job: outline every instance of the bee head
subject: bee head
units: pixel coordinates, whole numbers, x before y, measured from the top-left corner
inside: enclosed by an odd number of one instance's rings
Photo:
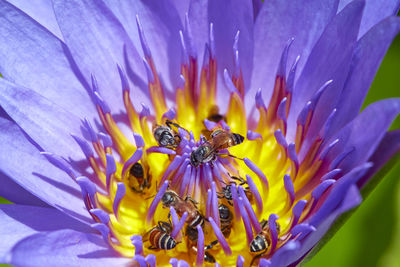
[[[164,207],[168,207],[172,205],[176,200],[176,194],[174,192],[168,191],[166,192],[165,192],[162,198],[162,202]]]

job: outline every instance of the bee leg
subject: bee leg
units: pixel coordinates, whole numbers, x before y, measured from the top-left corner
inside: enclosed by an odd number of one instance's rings
[[[215,240],[210,243],[210,244],[205,247],[205,250],[209,250],[210,249],[217,244],[218,244],[219,241],[217,240]]]
[[[150,250],[157,250],[160,249],[155,247],[151,246],[147,248]]]
[[[263,255],[263,253],[260,254],[255,256],[252,260],[250,264],[250,266],[255,266],[258,264],[255,265],[255,261],[262,257]]]
[[[227,201],[228,203],[229,204],[232,206],[233,206],[233,204],[230,200]]]

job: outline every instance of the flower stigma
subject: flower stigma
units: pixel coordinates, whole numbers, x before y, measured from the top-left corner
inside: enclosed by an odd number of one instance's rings
[[[118,66],[122,86],[123,102],[134,142],[124,134],[108,107],[107,100],[102,98],[96,78],[92,77],[92,97],[105,133],[97,133],[87,119],[82,120],[82,133],[85,138],[73,136],[82,149],[93,173],[85,177],[77,175],[54,155],[43,153],[51,162],[64,170],[80,184],[85,204],[94,221],[93,227],[100,232],[107,243],[121,255],[132,258],[142,266],[152,266],[177,265],[180,260],[199,266],[223,262],[225,266],[243,265],[243,261],[255,265],[267,262],[275,251],[291,240],[300,240],[316,228],[304,222],[321,206],[319,201],[335,182],[334,178],[340,174],[339,161],[328,162],[325,157],[335,142],[326,146],[323,134],[317,136],[312,143],[304,144],[315,108],[321,95],[331,82],[327,80],[305,106],[297,119],[297,129],[294,142],[288,144],[285,137],[287,132],[287,119],[291,103],[294,78],[299,57],[286,68],[288,51],[293,40],[289,40],[282,54],[271,99],[268,104],[264,103],[260,88],[255,97],[255,110],[244,106],[245,88],[238,47],[239,31],[235,37],[232,54],[234,69],[232,76],[226,68],[222,76],[218,74],[212,23],[209,29],[209,37],[202,62],[190,50],[190,31],[180,32],[182,51],[182,59],[180,81],[170,107],[138,17],[137,24],[144,55],[143,61],[147,72],[148,90],[152,104],[151,108],[142,103],[142,110],[137,112],[131,100],[131,89],[124,70]],[[223,111],[217,99],[217,77],[223,77],[226,87],[227,108]],[[324,127],[327,132],[329,126],[329,118]]]

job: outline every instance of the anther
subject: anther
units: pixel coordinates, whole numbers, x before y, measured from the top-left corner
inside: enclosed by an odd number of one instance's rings
[[[136,15],[136,20],[139,36],[143,52],[146,58],[150,59],[151,57],[151,51],[147,43],[147,41],[144,34],[143,28],[142,26],[138,15]]]
[[[151,219],[152,219],[157,206],[162,198],[162,197],[167,189],[169,184],[169,180],[165,181],[160,189],[157,193],[150,206],[148,211],[146,221],[147,219],[147,223],[150,223]]]
[[[145,259],[149,266],[150,267],[156,267],[156,256],[154,254],[150,254],[146,256]]]
[[[293,216],[292,222],[292,226],[297,224],[302,214],[306,204],[307,204],[307,201],[303,199],[301,200],[299,200],[294,206],[292,210]]]
[[[163,117],[161,118],[167,118],[169,120],[173,120],[175,118],[176,114],[175,110],[171,108],[161,116]]]
[[[292,93],[294,88],[294,83],[296,72],[297,66],[300,59],[300,55],[298,55],[295,60],[289,72],[286,85],[287,93]]]
[[[139,262],[139,266],[142,267],[147,267],[147,264],[144,257],[140,255],[135,255],[133,258],[133,260],[137,262],[138,264]]]
[[[143,119],[141,118],[148,117],[150,116],[150,110],[148,106],[146,104],[142,103],[141,102],[142,109],[140,113],[140,116],[139,117],[141,121]]]
[[[210,52],[210,56],[213,58],[215,58],[216,52],[215,43],[214,32],[214,28],[213,23],[210,23],[209,28],[209,42]]]
[[[106,148],[111,148],[113,143],[112,144],[112,140],[111,137],[107,134],[101,132],[97,134],[99,138],[102,142],[103,147]]]
[[[91,227],[95,229],[100,232],[103,238],[106,243],[109,243],[109,238],[110,230],[105,224],[99,223],[95,223],[90,225],[92,226]]]
[[[81,120],[82,124],[81,130],[83,135],[85,136],[86,134],[84,133],[87,133],[87,135],[92,143],[96,143],[98,140],[97,134],[96,133],[92,127],[88,119],[86,118],[83,120]]]
[[[255,199],[256,204],[257,208],[257,213],[260,214],[262,213],[263,209],[263,202],[259,192],[251,176],[247,175],[246,174],[247,181],[249,188]]]
[[[259,139],[262,140],[262,135],[259,133],[249,130],[247,132],[247,139],[252,141],[253,140]]]
[[[103,209],[93,208],[95,209],[90,209],[89,212],[93,215],[97,217],[100,221],[102,223],[106,225],[109,223],[110,219],[109,214],[102,210]]]
[[[228,244],[220,229],[217,225],[212,217],[208,217],[209,221],[219,242],[220,243],[223,250],[226,255],[231,255],[232,253],[231,249]]]
[[[268,181],[266,177],[262,171],[249,159],[247,158],[245,158],[243,159],[245,163],[260,179],[264,185],[267,190],[269,187]]]
[[[239,185],[238,187],[239,191],[239,194],[242,199],[244,206],[250,219],[250,221],[256,233],[258,233],[262,231],[260,224],[254,211],[244,191],[243,187]]]
[[[284,49],[281,55],[280,61],[278,69],[277,76],[284,77],[286,77],[286,69],[288,54],[290,47],[294,40],[294,38],[293,37],[288,40]]]
[[[175,155],[176,153],[177,152],[173,150],[165,147],[153,146],[149,148],[146,151],[146,153],[150,154],[153,153],[157,153],[171,155]]]
[[[296,147],[294,143],[292,143],[288,145],[288,156],[290,159],[292,164],[291,165],[291,176],[293,177],[293,181],[297,180],[296,179],[299,168],[299,163],[296,151]]]
[[[198,234],[197,246],[197,250],[196,265],[198,266],[202,266],[203,264],[204,256],[205,252],[204,245],[204,235],[202,227],[199,225],[196,226],[196,227]]]
[[[129,93],[130,89],[129,82],[128,82],[125,72],[119,64],[117,64],[117,67],[119,74],[121,82],[121,87],[123,91],[123,92],[128,91]]]
[[[192,169],[191,165],[187,165],[184,173],[182,182],[180,186],[179,196],[183,197],[186,191],[187,187],[189,183],[190,178],[191,180],[191,175]]]
[[[219,228],[220,226],[220,220],[218,206],[218,200],[216,192],[216,186],[215,182],[213,182],[211,183],[212,199],[211,205],[212,207],[212,216],[214,219]]]
[[[244,262],[245,260],[243,256],[239,255],[238,254],[236,265],[236,267],[243,267]]]
[[[332,149],[333,148],[338,144],[340,140],[338,139],[336,139],[330,143],[327,147],[323,149],[319,157],[321,159],[319,160],[324,160],[325,158]]]
[[[246,233],[247,241],[248,245],[250,244],[253,239],[253,233],[250,220],[248,215],[245,209],[244,205],[244,201],[242,197],[239,197],[238,200],[238,205],[242,219]]]
[[[211,207],[212,200],[213,196],[212,198],[212,193],[211,189],[208,189],[207,192],[206,209],[206,217],[210,217],[212,213],[212,205]]]
[[[93,151],[91,147],[86,141],[79,137],[72,134],[71,135],[78,144],[80,147],[82,151],[85,155],[86,158],[88,159],[94,156]]]
[[[150,65],[149,64],[146,60],[147,59],[143,59],[143,63],[146,70],[147,77],[148,79],[148,83],[150,84],[154,84],[155,82],[155,78],[152,70]]]
[[[111,154],[106,154],[106,184],[108,192],[110,188],[111,179],[114,175],[116,171],[117,170],[116,165],[114,158]]]
[[[292,207],[293,204],[295,199],[295,192],[292,180],[291,179],[290,175],[286,174],[285,174],[283,179],[284,181],[284,186],[286,193],[287,191],[288,197],[288,201],[285,206],[285,210],[286,210],[291,207]]]
[[[121,182],[118,182],[117,184],[117,188],[114,199],[113,206],[113,212],[117,219],[119,219],[118,212],[120,203],[124,196],[125,196],[126,192],[125,184]]]
[[[143,154],[143,152],[141,148],[138,148],[130,158],[125,162],[121,172],[122,174],[122,178],[124,178],[125,174],[131,166],[140,160]]]
[[[56,167],[62,170],[68,174],[71,178],[75,179],[78,175],[75,170],[73,170],[68,162],[64,159],[56,155],[49,152],[40,152],[40,154],[44,156],[48,161]]]
[[[239,95],[240,95],[238,90],[233,83],[230,75],[227,69],[224,69],[224,78],[225,84],[227,87],[230,93],[235,93]]]
[[[235,213],[236,217],[235,215],[237,221],[241,219],[241,213],[239,205],[239,198],[237,188],[235,184],[231,184],[231,191],[233,202]],[[250,241],[251,243],[251,240]]]
[[[330,171],[329,172],[322,176],[320,180],[323,181],[331,179],[334,179],[336,176],[342,172],[342,169],[334,169]]]
[[[295,239],[299,240],[304,239],[302,238],[306,236],[310,233],[316,231],[316,229],[314,226],[307,224],[304,223],[296,225],[292,228],[291,233],[293,236],[297,236],[297,238]]]
[[[174,238],[177,236],[182,229],[185,223],[188,216],[188,212],[185,211],[182,216],[178,223],[175,226],[174,224],[174,228],[172,232],[171,233],[171,237]]]
[[[271,262],[269,260],[262,258],[261,260],[260,258],[259,267],[269,267],[271,266]]]
[[[143,241],[138,239],[131,239],[132,243],[132,244],[135,248],[135,255],[139,255],[143,256],[144,255],[143,248]]]
[[[277,244],[278,236],[276,224],[276,220],[279,218],[276,214],[271,213],[268,220],[268,224],[271,232],[271,247],[270,252],[273,252],[275,249]]]

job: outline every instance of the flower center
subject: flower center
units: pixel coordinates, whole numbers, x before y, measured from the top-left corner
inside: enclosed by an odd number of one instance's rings
[[[81,138],[74,136],[84,153],[93,172],[89,177],[79,177],[65,165],[57,164],[77,180],[81,187],[85,204],[96,223],[92,226],[101,232],[107,243],[124,256],[132,257],[140,263],[147,261],[153,267],[156,256],[158,265],[173,263],[178,259],[199,265],[216,261],[232,266],[238,261],[255,262],[268,257],[290,239],[301,238],[305,233],[316,229],[302,222],[312,214],[322,193],[335,182],[332,178],[340,171],[322,161],[328,150],[319,151],[324,138],[318,136],[313,144],[307,144],[309,149],[303,151],[302,147],[319,96],[328,82],[304,108],[297,121],[296,143],[287,144],[285,137],[287,130],[286,120],[290,107],[293,83],[297,60],[286,77],[286,60],[290,42],[283,52],[272,96],[267,109],[259,90],[255,98],[258,119],[255,110],[246,110],[243,103],[245,88],[239,60],[238,33],[233,46],[233,58],[235,70],[232,76],[225,69],[224,76],[226,85],[230,91],[226,93],[227,111],[220,111],[217,99],[217,62],[214,49],[212,25],[210,25],[210,39],[206,47],[200,72],[196,56],[190,53],[190,35],[186,36],[181,32],[183,58],[181,68],[180,84],[176,90],[174,105],[168,109],[165,94],[139,21],[137,22],[145,56],[144,62],[148,77],[148,86],[154,113],[144,103],[141,112],[136,111],[131,101],[129,84],[123,70],[119,68],[123,92],[123,101],[134,139],[134,145],[121,130],[101,96],[95,78],[92,79],[93,97],[102,124],[107,133],[96,133],[87,119],[83,124],[84,135],[88,137],[94,150]],[[301,151],[304,155],[300,164],[298,155]],[[52,155],[46,154],[54,162],[58,160]]]

